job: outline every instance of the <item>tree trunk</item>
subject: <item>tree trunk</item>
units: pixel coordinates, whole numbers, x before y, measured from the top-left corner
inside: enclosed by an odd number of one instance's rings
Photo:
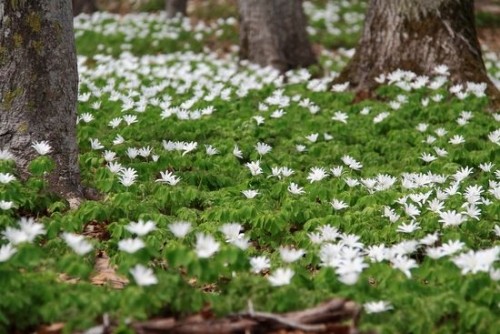
[[[336,82],[344,82],[349,81],[352,88],[359,93],[371,92],[377,85],[374,79],[381,73],[388,73],[398,69],[409,70],[419,74],[430,75],[436,66],[443,64],[449,67],[450,76],[452,81],[462,83],[467,81],[487,83],[489,93],[499,94],[488,77],[482,58],[481,50],[476,33],[474,14],[474,0],[371,0],[369,6],[361,39],[350,62],[340,75]]]
[[[165,2],[166,10],[168,18],[172,18],[177,16],[179,14],[183,15],[181,16],[186,16],[187,14],[187,0],[166,0]]]
[[[47,176],[50,189],[64,195],[75,195],[81,193],[76,136],[76,106],[78,87],[78,78],[73,29],[73,18],[70,1],[64,0],[27,0],[7,1],[1,0],[0,5],[0,148],[9,149],[15,156],[20,173],[23,178],[28,177],[27,164],[38,155],[31,145],[34,141],[47,140],[53,149],[50,155],[56,163],[56,168]]]
[[[309,66],[317,63],[316,58],[309,41],[306,30],[306,18],[302,6],[302,0],[238,0],[240,19],[240,58],[249,60],[263,66],[271,66],[282,72],[295,68]]]
[[[96,5],[96,1],[94,0],[72,0],[73,8],[73,15],[76,16],[82,13],[90,14],[97,11],[98,9]]]

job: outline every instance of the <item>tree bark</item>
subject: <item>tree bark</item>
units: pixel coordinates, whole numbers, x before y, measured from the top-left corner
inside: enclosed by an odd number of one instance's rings
[[[73,195],[81,193],[76,134],[76,105],[78,89],[78,78],[73,29],[73,18],[70,1],[64,0],[22,0],[10,1],[0,0],[0,148],[9,149],[15,156],[16,163],[23,178],[28,177],[27,164],[38,155],[30,145],[35,141],[47,140],[53,149],[49,155],[55,160],[56,168],[47,177],[50,189],[64,195]]]
[[[240,19],[240,58],[245,59],[263,66],[271,66],[282,72],[295,68],[308,66],[318,63],[308,38],[306,28],[306,18],[302,6],[302,0],[238,0]]]
[[[165,3],[166,10],[168,18],[172,18],[178,16],[176,15],[180,14],[183,16],[187,16],[187,0],[166,0]]]
[[[90,14],[97,11],[98,9],[95,0],[72,0],[73,10],[73,15],[76,16],[82,13]]]
[[[344,82],[349,81],[351,88],[358,92],[371,92],[376,88],[377,84],[374,79],[381,73],[388,73],[398,69],[408,70],[420,74],[430,75],[436,66],[443,64],[449,66],[451,81],[463,83],[467,81],[488,83],[489,94],[498,94],[497,90],[488,77],[482,58],[481,50],[476,33],[474,13],[474,0],[371,0],[369,6],[361,39],[350,62],[337,78],[336,82]]]

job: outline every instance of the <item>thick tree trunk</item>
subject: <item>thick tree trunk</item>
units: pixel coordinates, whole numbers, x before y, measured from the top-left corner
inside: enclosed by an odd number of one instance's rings
[[[187,0],[165,0],[165,4],[167,15],[170,18],[176,17],[179,14],[183,15],[181,16],[186,16],[187,14]]]
[[[97,11],[98,9],[97,10],[96,0],[72,0],[73,8],[73,15],[76,16],[82,13],[90,14]]]
[[[75,195],[81,193],[76,136],[76,106],[78,86],[77,66],[73,30],[73,18],[70,1],[64,0],[24,0],[10,1],[0,0],[0,148],[8,149],[16,156],[16,162],[22,176],[26,177],[28,173],[26,168],[28,163],[38,155],[30,145],[35,141],[47,140],[53,148],[50,154],[56,164],[55,170],[47,176],[52,190],[64,195]]]
[[[434,67],[441,64],[448,65],[452,81],[461,83],[466,81],[479,82],[486,82],[490,93],[498,93],[487,75],[476,33],[474,14],[474,0],[371,0],[365,20],[363,34],[352,59],[336,81],[341,82],[349,81],[353,89],[359,92],[371,92],[377,85],[374,79],[381,73],[388,73],[397,69],[409,70],[419,74],[431,75]]]
[[[262,66],[272,66],[282,72],[295,68],[313,65],[317,62],[306,32],[306,18],[302,6],[302,0],[238,0],[240,19],[240,58],[249,60]]]

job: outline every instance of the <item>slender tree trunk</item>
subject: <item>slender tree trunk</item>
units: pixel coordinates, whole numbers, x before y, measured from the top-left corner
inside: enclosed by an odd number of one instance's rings
[[[70,197],[81,193],[76,136],[76,106],[78,86],[77,66],[73,30],[73,18],[70,1],[64,0],[24,0],[10,1],[0,0],[0,148],[8,149],[15,155],[17,165],[23,178],[28,175],[26,168],[28,163],[38,155],[30,145],[35,141],[47,140],[53,148],[50,154],[56,164],[55,170],[47,176],[51,190]]]
[[[167,15],[170,18],[176,17],[179,14],[183,15],[181,16],[186,16],[187,14],[187,0],[165,0],[165,4]]]
[[[240,19],[240,58],[249,60],[263,66],[271,66],[283,72],[293,68],[306,67],[317,62],[306,32],[306,18],[302,6],[302,0],[238,0]]]
[[[73,8],[73,15],[76,16],[80,14],[81,13],[85,13],[90,14],[97,11],[98,9],[95,0],[72,0]]]
[[[370,92],[378,85],[374,80],[380,73],[388,73],[397,69],[409,70],[419,74],[431,75],[434,67],[441,64],[448,65],[452,82],[487,82],[489,93],[499,94],[488,77],[482,58],[481,50],[476,34],[474,14],[474,0],[371,0],[369,6],[361,39],[356,49],[355,55],[336,81],[341,82],[349,81],[353,89],[359,92]]]

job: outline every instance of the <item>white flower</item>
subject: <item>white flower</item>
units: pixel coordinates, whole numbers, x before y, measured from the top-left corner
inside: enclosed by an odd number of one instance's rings
[[[401,270],[405,275],[407,278],[411,278],[411,274],[410,269],[416,268],[417,264],[415,260],[403,255],[397,255],[391,259],[391,262],[394,268]]]
[[[125,115],[124,117],[123,115],[123,120],[125,121],[127,125],[130,125],[137,122],[137,116],[133,115]]]
[[[444,212],[440,212],[440,218],[442,218],[438,221],[444,224],[442,225],[445,227],[453,226],[457,226],[463,223],[466,219],[461,213],[458,213],[454,210],[449,210]]]
[[[332,87],[332,91],[335,92],[341,92],[345,91],[348,87],[349,86],[349,82],[344,82],[346,83],[338,84],[334,84]]]
[[[437,139],[433,136],[429,135],[430,136],[427,136],[425,140],[422,142],[428,143],[426,144],[431,144],[435,142],[436,140]]]
[[[0,173],[0,183],[5,184],[7,184],[17,179],[16,178],[14,175],[13,175],[9,173]]]
[[[217,242],[215,240],[211,235],[204,234],[199,232],[196,236],[197,238],[196,242],[195,251],[198,257],[201,258],[208,258],[210,257],[219,250],[220,244]]]
[[[493,231],[497,237],[500,237],[500,224],[499,226],[498,224],[494,226]]]
[[[420,158],[424,161],[427,162],[431,162],[437,159],[437,157],[429,153],[422,153]]]
[[[158,283],[158,281],[151,268],[148,268],[140,264],[138,264],[131,269],[130,268],[130,273],[131,273],[136,283],[140,286],[146,286],[153,285]]]
[[[2,234],[9,240],[9,242],[15,245],[25,242],[32,242],[39,235],[45,234],[44,224],[36,223],[33,218],[29,218],[21,217],[18,223],[20,228],[18,229],[11,227],[7,227]]]
[[[268,153],[272,150],[272,147],[270,145],[260,142],[258,142],[255,147],[259,155],[264,155]]]
[[[444,65],[437,65],[433,70],[436,74],[444,76],[448,76],[450,75],[448,66]]]
[[[8,149],[0,149],[0,160],[14,160],[15,157],[14,156]]]
[[[288,191],[293,194],[295,195],[299,195],[305,193],[304,189],[296,184],[296,183],[291,182],[289,186],[288,187]]]
[[[492,267],[493,263],[497,260],[500,253],[500,248],[499,246],[488,249],[480,250],[475,252],[471,250],[465,253],[463,253],[451,259],[461,270],[462,276],[470,272],[473,274],[480,272],[489,272]]]
[[[113,173],[117,174],[125,168],[119,163],[117,162],[111,162],[107,164],[107,168]]]
[[[20,229],[17,229],[9,226],[5,228],[5,229],[2,233],[5,238],[11,243],[15,245],[25,242],[30,242],[33,240],[29,240],[28,236],[25,232]]]
[[[270,117],[273,118],[277,119],[280,118],[286,114],[286,113],[283,109],[279,109],[277,110],[276,110],[272,113],[271,113]]]
[[[489,162],[485,163],[483,163],[479,165],[479,167],[482,171],[486,172],[490,172],[492,169],[494,165],[493,163]]]
[[[376,301],[374,302],[368,302],[364,304],[363,305],[363,306],[365,310],[368,314],[374,313],[378,313],[387,311],[393,309],[392,305],[387,301]]]
[[[343,171],[343,166],[336,166],[330,169],[330,170],[333,176],[336,177],[340,177],[342,175]]]
[[[258,191],[254,190],[245,190],[243,191],[242,192],[242,193],[246,198],[251,199],[255,198],[259,193]]]
[[[413,221],[409,223],[403,223],[398,226],[397,231],[397,232],[406,233],[411,233],[415,231],[420,229],[420,227],[419,223]]]
[[[295,249],[287,247],[280,247],[279,249],[280,255],[282,260],[287,263],[291,263],[296,261],[302,257],[305,253],[305,251],[301,249]]]
[[[119,250],[132,254],[145,247],[145,244],[141,239],[137,238],[129,238],[127,239],[119,240],[118,245]]]
[[[4,210],[8,210],[12,208],[14,206],[14,202],[10,201],[8,201],[0,200],[0,209]]]
[[[439,128],[434,131],[436,134],[437,135],[440,137],[442,137],[447,134],[447,130],[443,128]]]
[[[386,81],[386,75],[382,73],[380,75],[374,78],[374,79],[377,83],[382,84]]]
[[[143,236],[156,229],[156,227],[155,222],[151,221],[152,220],[146,221],[144,221],[140,219],[136,222],[130,222],[127,226],[126,224],[125,229],[132,233],[134,233],[139,236]]]
[[[79,118],[79,120],[81,120],[85,122],[86,123],[87,123],[91,122],[94,118],[94,116],[90,113],[83,113]],[[78,124],[78,119],[77,122]]]
[[[239,232],[243,229],[242,228],[241,224],[237,223],[227,223],[223,225],[222,225],[220,229],[220,230],[224,235],[226,239],[226,242],[233,243],[240,239],[244,237],[244,234]]]
[[[235,145],[232,152],[234,156],[240,159],[244,158],[243,157],[242,152],[238,147],[239,146]]]
[[[250,257],[251,272],[255,273],[259,273],[266,270],[270,268],[270,261],[267,257],[263,256],[259,256],[255,257]]]
[[[323,241],[335,241],[338,237],[339,239],[340,234],[337,228],[333,226],[329,225],[324,225],[318,228],[318,229],[321,234]]]
[[[257,125],[265,124],[264,123],[265,120],[264,117],[260,116],[255,116],[252,118],[256,121]]]
[[[364,166],[359,162],[355,160],[355,159],[348,155],[344,155],[341,159],[348,167],[354,170],[359,170]]]
[[[124,142],[124,138],[122,136],[118,134],[113,141],[113,144],[116,145],[122,144]]]
[[[341,122],[345,124],[347,124],[348,115],[347,114],[340,111],[336,111],[338,112],[335,112],[331,119],[337,121]]]
[[[376,124],[381,122],[391,114],[388,112],[383,112],[379,113],[375,118],[374,116],[373,122]]]
[[[148,146],[147,147],[143,147],[138,150],[138,155],[145,158],[149,157],[152,151],[152,148]]]
[[[104,146],[100,143],[101,142],[97,139],[90,138],[89,140],[91,145],[91,149],[94,150],[100,150],[104,148]]]
[[[164,172],[160,172],[161,178],[154,181],[168,184],[169,185],[174,186],[181,180],[180,177],[175,176],[172,172],[169,172],[168,170]]]
[[[138,149],[133,147],[129,147],[128,149],[127,147],[127,156],[131,159],[132,159],[136,158],[139,153],[139,151]]]
[[[311,242],[311,243],[316,244],[321,244],[323,241],[323,239],[320,232],[310,232],[312,233],[308,233],[309,238]]]
[[[381,262],[387,259],[388,252],[386,246],[384,245],[373,245],[368,247],[366,251],[366,255],[369,257],[372,262]]]
[[[407,215],[412,218],[414,218],[419,215],[420,215],[420,211],[416,206],[411,203],[404,203],[404,210]]]
[[[437,147],[433,147],[434,150],[438,156],[443,157],[447,156],[448,152],[444,149]]]
[[[108,150],[105,150],[103,153],[103,157],[106,162],[111,162],[116,159],[116,153],[112,151]]]
[[[111,120],[108,124],[111,128],[115,128],[119,126],[122,120],[121,118],[115,118]]]
[[[36,150],[39,155],[45,155],[51,152],[53,150],[47,141],[35,141],[31,146]]]
[[[218,149],[217,149],[211,145],[205,145],[206,150],[206,154],[210,156],[216,155],[220,153],[219,152]]]
[[[451,138],[450,138],[448,142],[451,144],[456,145],[460,144],[465,142],[465,140],[463,136],[459,135],[456,135]]]
[[[169,230],[178,238],[184,238],[191,230],[191,223],[186,221],[177,221],[168,225]]]
[[[8,260],[16,253],[17,249],[14,247],[10,243],[0,247],[0,263]]]
[[[297,146],[296,144],[296,151],[299,152],[303,152],[307,151],[307,149],[305,145],[298,144]]]
[[[385,206],[383,216],[389,218],[390,222],[393,223],[399,220],[400,219],[400,215],[399,215],[391,208],[387,206]]]
[[[126,187],[128,187],[133,184],[134,184],[137,177],[137,172],[132,168],[122,168],[119,173],[120,173],[119,177],[120,181],[120,183]]]
[[[351,188],[356,186],[360,184],[358,180],[353,178],[345,178],[345,181],[348,186],[351,187]]]
[[[497,269],[491,268],[490,271],[489,270],[491,280],[496,281],[500,281],[500,269]]]
[[[342,200],[334,199],[330,202],[330,203],[334,210],[341,210],[349,207],[349,205],[343,201]]]
[[[260,166],[260,161],[253,161],[245,164],[245,165],[250,171],[253,176],[255,176],[263,173],[262,169]]]
[[[366,116],[367,114],[368,116],[371,110],[371,108],[369,107],[364,107],[364,108],[360,110],[360,114]]]
[[[498,130],[493,131],[488,134],[488,139],[492,142],[497,145],[500,145],[500,129],[496,129]]]
[[[290,284],[292,278],[294,274],[293,270],[289,268],[278,268],[273,274],[268,276],[268,280],[272,286],[281,286]]]
[[[312,167],[307,178],[310,182],[311,183],[316,182],[314,181],[319,181],[327,177],[327,174],[325,169],[320,167]]]
[[[421,132],[425,132],[427,130],[428,126],[428,124],[426,123],[419,123],[416,128],[417,131]]]
[[[21,217],[19,221],[18,222],[21,229],[27,235],[28,239],[30,242],[35,239],[38,235],[42,235],[46,232],[44,228],[44,225],[40,223],[36,223],[34,219],[32,218]]]
[[[64,232],[62,235],[62,237],[69,247],[71,247],[76,254],[80,255],[84,255],[91,251],[93,247],[91,243],[86,240],[84,236],[72,233]]]
[[[313,143],[317,141],[319,135],[318,133],[314,133],[312,134],[311,134],[305,137],[307,139],[311,142]]]
[[[188,143],[183,143],[182,148],[182,152],[183,150],[182,156],[183,156],[190,152],[195,150],[197,148],[198,144],[197,142],[186,142]]]

